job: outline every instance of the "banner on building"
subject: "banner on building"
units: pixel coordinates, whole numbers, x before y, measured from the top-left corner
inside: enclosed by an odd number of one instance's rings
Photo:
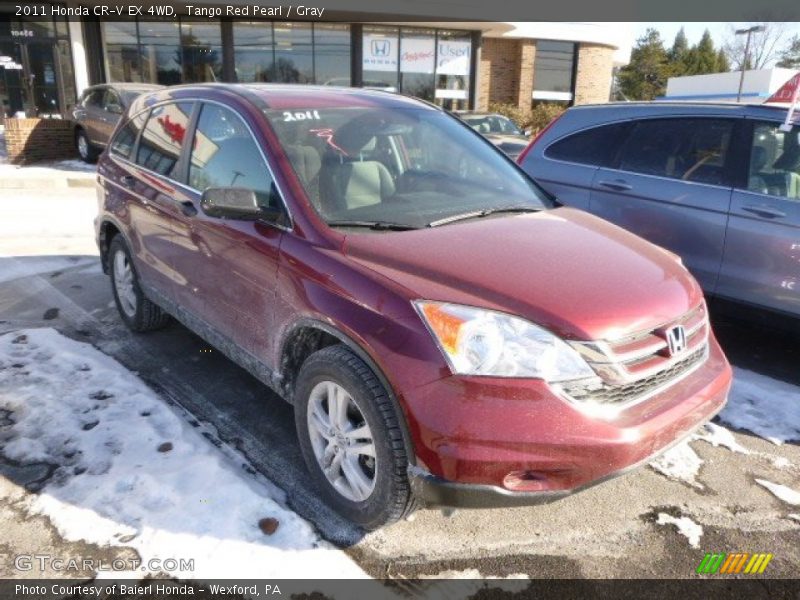
[[[437,73],[444,75],[458,75],[465,76],[470,73],[471,41],[460,41],[440,40],[438,44],[437,63]]]
[[[404,37],[401,41],[401,71],[405,73],[417,73],[430,74],[434,73],[435,67],[435,41],[433,37],[418,38],[408,37]]]
[[[363,36],[363,52],[362,65],[364,70],[381,71],[396,71],[398,66],[397,38],[365,33]]]

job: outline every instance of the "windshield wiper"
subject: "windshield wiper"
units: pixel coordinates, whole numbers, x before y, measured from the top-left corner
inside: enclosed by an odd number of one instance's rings
[[[516,212],[538,212],[544,209],[528,206],[523,207],[502,207],[486,209],[459,214],[443,218],[429,223],[427,227],[434,227],[458,221],[474,218],[479,218],[494,214]]]
[[[402,231],[419,229],[419,227],[397,223],[381,221],[366,221],[354,220],[350,221],[345,220],[331,221],[327,224],[332,227],[358,227],[381,231]]]

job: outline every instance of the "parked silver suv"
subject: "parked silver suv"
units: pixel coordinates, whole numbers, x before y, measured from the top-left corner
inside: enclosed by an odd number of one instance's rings
[[[789,131],[781,130],[788,109],[770,106],[657,102],[596,105],[571,108],[530,144],[519,160],[522,168],[563,203],[590,211],[678,254],[709,295],[800,317],[800,127],[796,121]]]

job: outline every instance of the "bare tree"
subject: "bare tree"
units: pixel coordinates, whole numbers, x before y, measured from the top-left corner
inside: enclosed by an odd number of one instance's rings
[[[743,66],[748,69],[763,69],[779,57],[784,49],[787,34],[785,22],[763,22],[761,23],[748,23],[744,28],[759,24],[766,29],[762,32],[752,33],[747,63],[745,66],[745,55],[746,35],[735,35],[736,26],[731,25],[723,48],[730,62],[733,71],[741,70]]]

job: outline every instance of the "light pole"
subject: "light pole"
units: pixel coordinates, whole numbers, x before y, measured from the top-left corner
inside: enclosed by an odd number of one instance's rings
[[[735,30],[735,35],[747,35],[744,57],[742,62],[739,86],[737,96],[737,103],[741,103],[741,98],[743,87],[745,72],[749,59],[749,51],[752,33],[763,32],[765,31],[765,27],[761,25],[757,25],[744,29]]]

